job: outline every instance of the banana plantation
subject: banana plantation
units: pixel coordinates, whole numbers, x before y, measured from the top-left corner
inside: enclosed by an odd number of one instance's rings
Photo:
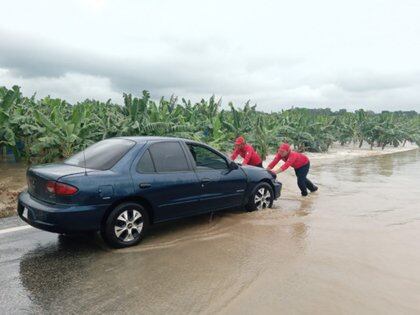
[[[2,156],[13,155],[15,159],[30,162],[48,162],[67,157],[91,144],[103,139],[116,136],[140,135],[173,136],[183,137],[205,142],[224,151],[230,151],[235,137],[242,134],[251,143],[264,158],[267,154],[275,152],[279,143],[285,141],[293,145],[299,151],[325,152],[334,143],[347,144],[351,143],[361,146],[365,143],[373,147],[399,146],[409,142],[420,144],[420,115],[414,111],[406,112],[389,112],[375,113],[361,109],[354,112],[343,110],[334,112],[329,109],[313,109],[295,108],[269,113],[262,112],[248,102],[239,108],[231,103],[224,107],[215,97],[195,103],[172,96],[168,99],[162,98],[158,101],[152,100],[146,90],[140,95],[123,94],[124,104],[118,104],[88,100],[74,104],[70,104],[64,100],[47,97],[41,99],[23,96],[18,85],[10,89],[0,86],[0,148]]]

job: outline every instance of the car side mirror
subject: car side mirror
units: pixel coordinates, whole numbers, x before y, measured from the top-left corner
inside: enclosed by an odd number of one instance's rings
[[[238,169],[238,165],[233,161],[230,161],[229,165],[229,169],[231,170],[235,170]]]

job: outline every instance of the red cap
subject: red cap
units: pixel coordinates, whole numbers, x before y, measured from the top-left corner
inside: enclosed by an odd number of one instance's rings
[[[239,137],[237,137],[235,141],[235,145],[240,145],[244,143],[245,143],[245,139],[241,136]]]
[[[286,143],[284,143],[280,145],[279,150],[288,152],[290,149],[290,145]]]

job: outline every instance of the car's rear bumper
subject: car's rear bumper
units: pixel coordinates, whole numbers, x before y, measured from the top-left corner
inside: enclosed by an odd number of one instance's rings
[[[274,200],[275,199],[279,198],[281,194],[282,184],[279,182],[276,181],[272,184],[274,184],[274,192],[275,196]]]
[[[20,194],[18,198],[18,214],[22,220],[35,227],[44,230],[57,233],[70,233],[75,232],[99,230],[102,218],[109,205],[70,206],[66,205],[53,205],[42,202],[34,198],[26,191]],[[27,216],[22,215],[26,206],[27,210]]]

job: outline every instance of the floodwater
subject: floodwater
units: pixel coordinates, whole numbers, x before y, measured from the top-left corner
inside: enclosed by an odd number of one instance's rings
[[[81,237],[67,238],[31,229],[0,235],[0,313],[104,313],[175,314],[207,313],[236,314],[373,314],[419,314],[420,308],[420,152],[416,150],[392,155],[363,158],[316,166],[310,171],[310,177],[321,189],[305,199],[299,196],[292,170],[279,176],[285,184],[284,194],[275,204],[275,208],[251,213],[232,211],[197,217],[159,226],[138,246],[122,250],[110,250],[96,237]]]

